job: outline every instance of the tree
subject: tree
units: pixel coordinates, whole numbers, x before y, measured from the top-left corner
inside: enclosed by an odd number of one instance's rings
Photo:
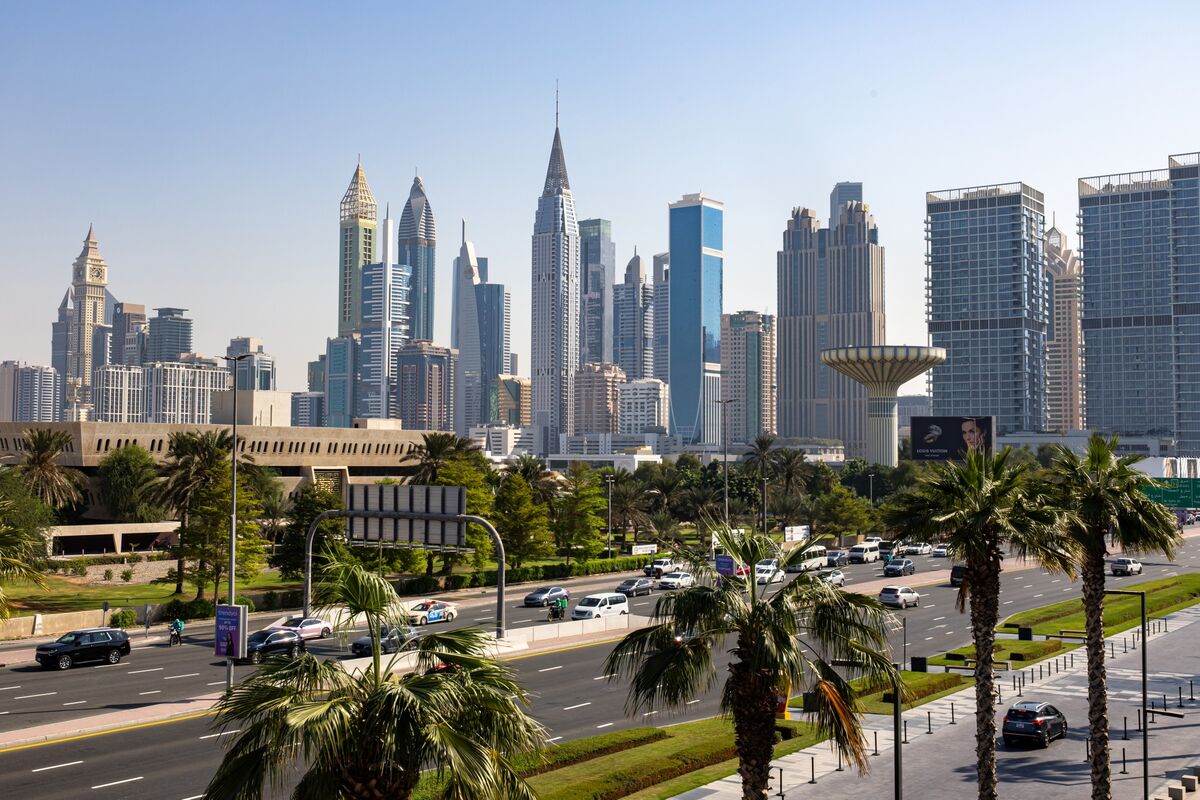
[[[513,474],[505,479],[496,497],[494,514],[495,526],[504,543],[506,560],[518,569],[527,561],[552,555],[554,550],[546,507],[534,502],[531,490],[521,475]]]
[[[1173,516],[1166,507],[1149,499],[1144,490],[1154,484],[1150,477],[1133,466],[1142,458],[1135,455],[1117,456],[1117,438],[1108,439],[1093,433],[1082,457],[1065,446],[1056,446],[1047,479],[1049,493],[1056,505],[1066,513],[1067,531],[1075,543],[1082,584],[1086,637],[1092,792],[1093,800],[1110,800],[1112,792],[1109,745],[1103,609],[1106,559],[1109,540],[1124,553],[1161,553],[1171,560],[1181,540]]]
[[[196,599],[204,599],[206,585],[212,585],[214,598],[220,596],[222,579],[227,577],[232,482],[229,472],[222,466],[217,466],[214,473],[197,494],[190,516],[184,552],[194,563],[188,574],[197,587]],[[244,581],[255,577],[266,564],[266,548],[260,532],[259,518],[262,510],[246,476],[238,475],[236,576]]]
[[[277,470],[252,464],[247,464],[239,470],[245,473],[249,484],[259,502],[261,511],[260,525],[263,534],[273,545],[277,543],[282,525],[285,519],[288,507],[288,501]]]
[[[833,537],[839,541],[841,537],[865,534],[876,530],[879,524],[879,519],[875,509],[868,500],[839,484],[832,487],[829,492],[814,499],[813,509],[814,515],[814,527],[811,534],[821,537]]]
[[[661,542],[676,541],[679,539],[679,526],[673,515],[668,512],[662,511],[658,511],[651,515],[649,521],[657,539]]]
[[[80,504],[84,500],[83,489],[87,481],[81,471],[58,463],[60,456],[72,447],[72,439],[69,433],[63,430],[32,429],[24,431],[23,440],[24,460],[16,469],[30,491],[48,506],[57,511]]]
[[[494,496],[488,484],[480,452],[476,450],[448,461],[443,467],[437,480],[438,485],[461,486],[466,490],[466,513],[490,519],[493,513]],[[469,525],[465,535],[467,546],[472,547],[471,564],[477,570],[482,570],[493,556],[494,548],[490,535],[478,525]],[[447,552],[443,554],[443,574],[450,574],[453,568],[463,557],[461,553]],[[431,568],[433,558],[430,554],[427,564],[427,571]]]
[[[116,519],[125,522],[147,522],[161,520],[164,512],[155,497],[158,481],[158,471],[153,458],[147,450],[132,442],[109,453],[102,458],[97,469],[101,499]]]
[[[538,752],[547,733],[524,712],[529,700],[510,668],[486,656],[488,635],[476,628],[425,634],[416,641],[414,666],[393,675],[396,655],[384,666],[380,654],[380,627],[402,618],[397,596],[386,580],[356,565],[333,562],[323,569],[316,599],[322,607],[346,607],[349,619],[365,618],[375,657],[362,674],[351,674],[336,660],[321,661],[308,653],[292,659],[276,655],[219,701],[215,725],[233,739],[205,792],[205,797],[260,800],[273,786],[300,774],[292,796],[303,800],[334,798],[411,798],[421,775],[429,769],[446,783],[445,798],[534,800],[534,795],[509,762],[512,755]]]
[[[557,482],[553,474],[546,467],[544,462],[538,456],[528,453],[523,453],[511,459],[505,466],[504,471],[509,475],[520,475],[532,492],[534,501],[540,504],[550,506],[557,495]]]
[[[186,569],[185,555],[191,511],[197,497],[216,473],[215,468],[223,463],[232,450],[232,437],[224,430],[213,431],[180,431],[169,434],[167,459],[164,468],[164,480],[157,487],[155,501],[175,511],[180,522],[175,594],[182,594]]]
[[[556,505],[554,530],[559,548],[567,556],[568,564],[572,557],[583,560],[595,557],[604,547],[602,533],[605,523],[603,516],[606,506],[605,499],[587,465],[581,462],[572,462],[563,481],[563,493]]]
[[[420,485],[438,485],[440,472],[449,462],[473,451],[478,452],[478,448],[469,440],[447,432],[422,433],[422,444],[417,446],[413,455],[417,462],[412,482]]]
[[[803,573],[771,596],[750,577],[720,579],[701,553],[687,553],[697,585],[659,597],[650,626],[625,635],[608,657],[603,671],[614,679],[631,679],[626,709],[630,716],[660,709],[680,709],[719,679],[713,653],[728,651],[732,657],[721,695],[721,712],[732,719],[744,799],[765,799],[774,744],[776,696],[787,687],[809,693],[816,705],[816,723],[846,760],[866,771],[867,755],[855,691],[834,666],[834,660],[854,662],[850,672],[886,679],[896,674],[886,655],[886,612],[875,599],[836,589],[814,574]],[[777,556],[777,543],[758,531],[743,535],[723,527],[716,530],[717,543],[739,563],[753,564]],[[798,547],[783,557],[781,569],[803,558]]]
[[[761,526],[762,530],[767,531],[767,484],[774,472],[777,453],[773,448],[775,437],[768,434],[759,434],[751,445],[750,449],[745,458],[745,462],[761,493],[759,500]]]
[[[42,589],[47,585],[40,567],[46,556],[46,542],[41,532],[16,525],[11,522],[11,517],[19,512],[12,500],[0,498],[0,620],[9,618],[11,611],[6,594],[3,589],[3,583],[19,580],[30,582]]]
[[[650,504],[653,511],[671,513],[679,507],[681,495],[684,490],[683,476],[669,463],[653,474],[649,482]]]
[[[1031,557],[1049,571],[1072,572],[1072,544],[1055,509],[1028,479],[1029,465],[1012,463],[1012,449],[1006,448],[994,455],[971,450],[962,461],[936,465],[920,481],[913,490],[894,496],[885,510],[885,521],[905,538],[927,540],[940,539],[947,545],[951,556],[965,562],[966,570],[958,597],[960,613],[969,604],[975,659],[977,782],[979,800],[997,800],[993,654],[998,617],[1001,563],[1006,546],[1022,558]]]
[[[782,494],[786,496],[796,494],[802,491],[804,487],[805,463],[806,456],[802,450],[787,448],[783,448],[776,451],[775,470],[775,478]]]
[[[649,515],[646,510],[648,497],[645,489],[630,477],[624,480],[615,480],[611,488],[611,506],[613,523],[616,529],[622,531],[634,530],[634,542],[638,541],[638,531],[649,523]]]
[[[323,512],[343,508],[339,496],[317,485],[307,484],[299,488],[287,513],[279,545],[270,559],[271,565],[279,569],[282,577],[288,580],[297,580],[304,575],[307,531],[314,519]],[[344,558],[344,521],[338,518],[324,520],[318,527],[314,536],[314,572],[323,567],[329,558]]]

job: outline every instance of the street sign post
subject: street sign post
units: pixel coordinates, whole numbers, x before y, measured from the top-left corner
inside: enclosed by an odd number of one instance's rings
[[[716,556],[715,564],[717,572],[723,576],[732,577],[735,573],[735,559],[730,555],[721,554]]]
[[[1158,502],[1170,508],[1181,509],[1200,508],[1200,479],[1190,478],[1164,478],[1155,480],[1161,485],[1145,488],[1145,494],[1152,500]]]
[[[657,553],[658,547],[656,544],[648,544],[644,545],[633,545],[631,549],[631,555],[648,555]]]
[[[784,530],[785,536],[784,541],[788,542],[803,541],[809,538],[810,527],[807,525],[800,525],[796,526],[787,526]]]
[[[216,607],[216,631],[214,648],[215,656],[224,658],[239,659],[244,658],[246,654],[247,624],[247,607],[243,605],[233,605],[221,604]]]

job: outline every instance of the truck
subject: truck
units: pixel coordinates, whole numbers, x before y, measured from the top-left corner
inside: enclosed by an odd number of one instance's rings
[[[644,567],[643,571],[648,577],[659,578],[664,574],[676,571],[682,571],[686,569],[686,565],[681,561],[673,557],[665,557],[656,559]]]

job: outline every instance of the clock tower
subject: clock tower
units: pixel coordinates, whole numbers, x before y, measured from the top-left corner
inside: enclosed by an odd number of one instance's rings
[[[73,265],[74,317],[70,335],[70,354],[67,362],[68,372],[64,381],[64,401],[71,418],[84,418],[87,411],[80,407],[91,406],[92,369],[98,363],[104,363],[104,358],[97,359],[93,349],[96,327],[105,324],[105,309],[107,278],[107,265],[99,251],[93,229],[90,225],[82,250]]]

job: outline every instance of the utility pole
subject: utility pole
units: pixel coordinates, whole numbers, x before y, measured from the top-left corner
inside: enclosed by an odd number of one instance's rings
[[[231,459],[231,502],[228,573],[228,594],[227,603],[231,606],[235,604],[235,577],[237,521],[237,481],[238,447],[237,427],[238,423],[237,406],[238,389],[237,384],[237,364],[242,360],[249,357],[254,353],[244,353],[237,356],[223,358],[232,365],[232,436]],[[226,683],[227,691],[232,691],[234,674],[234,652],[227,652],[226,665]],[[245,636],[243,631],[239,641]]]
[[[607,487],[608,513],[607,538],[607,557],[612,559],[612,492],[614,480],[614,475],[610,474],[605,476],[605,480]]]
[[[733,402],[733,399],[725,399],[716,401],[722,405],[722,421],[721,426],[723,457],[724,495],[724,524],[727,531],[730,525],[729,518],[729,491],[728,450],[728,439],[727,410],[728,404]]]

